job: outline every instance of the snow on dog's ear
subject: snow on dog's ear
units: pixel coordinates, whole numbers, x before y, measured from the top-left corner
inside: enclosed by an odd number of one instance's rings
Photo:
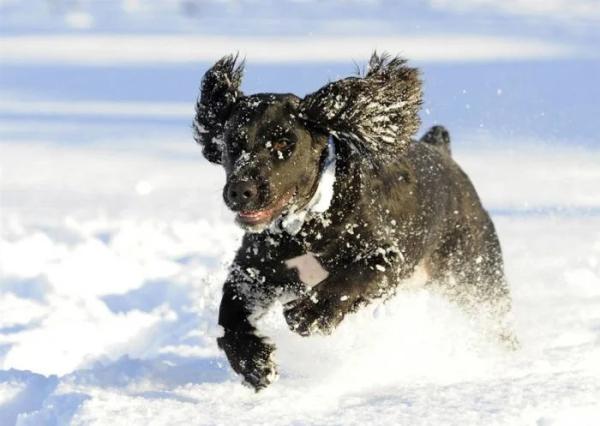
[[[407,146],[419,127],[420,121],[418,114],[422,98],[421,83],[417,69],[406,66],[406,60],[398,57],[391,58],[388,54],[379,55],[375,52],[370,60],[365,76],[350,77],[330,83],[303,99],[300,107],[301,117],[310,124],[315,125],[325,132],[333,134],[343,140],[349,141],[362,153],[374,159],[384,160],[393,158]]]
[[[222,163],[223,143],[223,133],[225,124],[235,104],[242,95],[240,88],[243,72],[244,62],[237,63],[238,56],[229,55],[222,58],[209,69],[203,77],[199,96],[196,103],[196,113],[193,125],[194,138],[203,148],[203,155],[210,161],[218,164]]]

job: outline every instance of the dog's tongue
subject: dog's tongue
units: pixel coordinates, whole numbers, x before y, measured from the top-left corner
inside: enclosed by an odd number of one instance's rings
[[[238,212],[238,216],[241,218],[248,220],[257,221],[265,219],[270,217],[271,214],[273,209],[264,209],[266,210],[248,211],[242,211]]]
[[[238,218],[245,222],[262,222],[266,220],[271,218],[274,214],[276,212],[283,208],[293,196],[292,191],[283,197],[278,200],[275,204],[271,205],[271,207],[260,210],[246,211],[242,211],[238,212]]]

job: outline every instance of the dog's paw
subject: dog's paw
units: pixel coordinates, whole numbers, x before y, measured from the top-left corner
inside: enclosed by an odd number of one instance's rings
[[[307,336],[317,332],[324,334],[330,334],[343,318],[344,312],[339,303],[335,303],[331,298],[321,297],[316,293],[293,301],[285,305],[284,310],[284,315],[287,323],[291,330],[303,336]]]
[[[275,381],[278,377],[277,372],[276,365],[273,358],[274,345],[265,342],[263,338],[252,334],[225,333],[223,337],[217,339],[219,345],[225,352],[232,368],[237,373],[243,377],[244,384],[252,388],[257,392],[265,388]]]
[[[269,356],[266,360],[262,359],[258,359],[246,361],[241,373],[244,379],[243,384],[253,389],[258,392],[266,388],[278,378],[278,375],[275,362],[272,360],[272,356]]]

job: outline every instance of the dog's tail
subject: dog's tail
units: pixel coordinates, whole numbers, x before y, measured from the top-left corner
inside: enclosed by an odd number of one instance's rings
[[[450,137],[449,133],[445,127],[438,125],[434,126],[421,137],[420,142],[427,143],[438,148],[449,155],[451,154],[450,143]]]

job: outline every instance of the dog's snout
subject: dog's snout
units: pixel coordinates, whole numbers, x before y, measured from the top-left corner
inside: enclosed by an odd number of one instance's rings
[[[258,186],[256,182],[252,181],[238,181],[230,184],[228,188],[227,194],[228,201],[234,206],[238,207],[242,207],[251,203],[255,201],[257,197],[258,193]]]

